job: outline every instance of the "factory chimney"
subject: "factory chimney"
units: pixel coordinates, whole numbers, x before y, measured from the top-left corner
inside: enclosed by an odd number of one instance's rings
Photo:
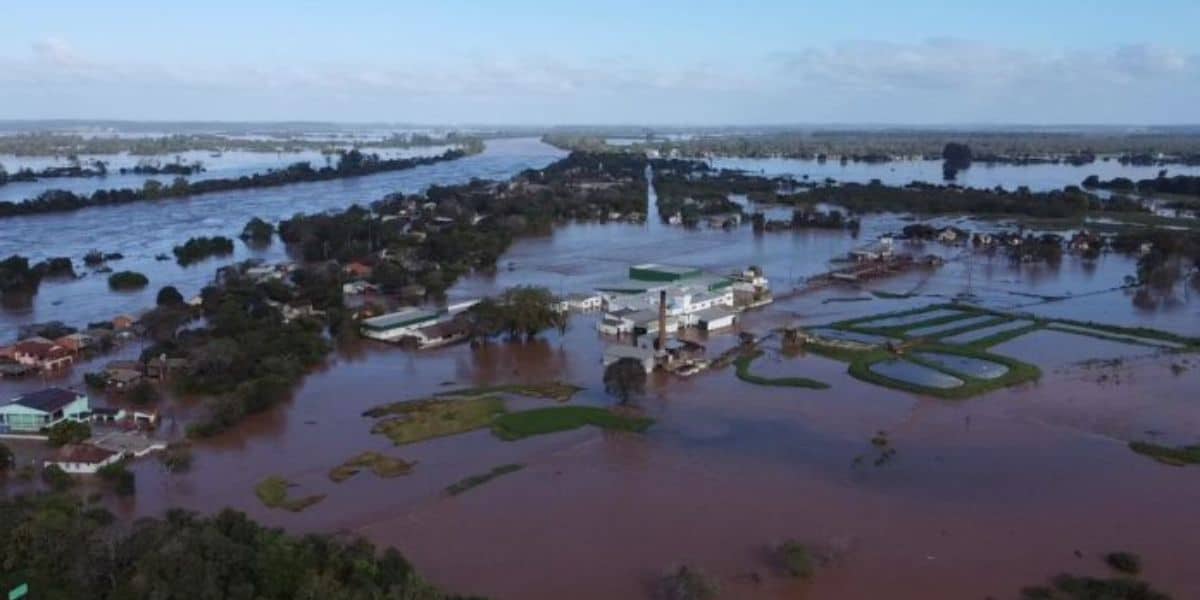
[[[666,290],[660,290],[660,296],[658,322],[658,338],[657,345],[660,352],[666,352],[666,307],[667,295]]]

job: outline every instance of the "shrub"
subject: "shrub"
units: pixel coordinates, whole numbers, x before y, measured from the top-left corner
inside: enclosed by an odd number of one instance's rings
[[[716,598],[719,592],[719,586],[700,571],[686,565],[682,565],[662,579],[660,586],[658,597],[664,600],[710,600]]]
[[[1141,563],[1140,559],[1137,555],[1126,552],[1114,552],[1106,555],[1105,560],[1106,564],[1115,570],[1125,574],[1134,575],[1138,574],[1141,569]]]
[[[805,545],[795,540],[787,540],[777,548],[778,557],[785,571],[792,577],[807,579],[814,575],[815,565],[811,552]]]
[[[184,298],[175,286],[164,286],[158,293],[156,299],[157,306],[178,306],[184,304]]]
[[[88,424],[67,420],[56,424],[47,430],[48,442],[51,446],[58,447],[68,444],[72,444],[79,443],[87,439],[91,436],[91,430]]]
[[[127,398],[133,404],[139,406],[144,406],[157,403],[160,398],[159,390],[150,382],[143,380],[137,383],[128,391]]]
[[[149,281],[147,277],[140,273],[132,271],[120,271],[109,276],[108,283],[110,289],[119,290],[127,290],[140,289],[148,285]]]
[[[56,465],[51,465],[44,468],[41,473],[42,481],[48,485],[53,491],[63,491],[73,486],[75,481],[72,477]]]

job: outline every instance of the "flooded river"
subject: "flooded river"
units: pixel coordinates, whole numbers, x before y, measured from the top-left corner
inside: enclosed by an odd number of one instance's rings
[[[723,368],[685,380],[654,374],[640,405],[658,422],[644,435],[614,435],[591,428],[504,443],[485,430],[394,448],[360,413],[377,404],[426,396],[455,386],[561,380],[585,387],[572,403],[611,406],[602,386],[602,342],[592,314],[574,316],[565,335],[552,332],[533,342],[451,347],[418,353],[366,342],[346,349],[304,380],[292,401],[212,440],[198,442],[192,472],[168,477],[152,458],[136,462],[138,496],[114,505],[122,516],[158,514],[171,505],[209,512],[226,504],[293,531],[351,532],[400,548],[433,581],[455,591],[507,600],[643,598],[664,571],[686,561],[719,581],[725,598],[951,599],[1016,597],[1019,589],[1063,571],[1104,575],[1100,555],[1122,549],[1142,556],[1146,578],[1178,598],[1200,597],[1200,576],[1192,563],[1200,521],[1200,478],[1194,468],[1170,468],[1130,452],[1125,442],[1150,436],[1166,444],[1195,443],[1199,424],[1200,360],[1159,355],[1144,348],[1071,335],[1071,352],[1054,352],[1060,332],[1009,342],[1006,353],[1043,366],[1042,380],[963,401],[939,400],[873,386],[849,377],[844,364],[814,356],[786,357],[775,351],[754,366],[770,376],[804,376],[831,384],[827,390],[754,386]],[[927,305],[967,292],[992,307],[1200,334],[1200,305],[1184,290],[1156,306],[1137,305],[1118,285],[1135,267],[1129,258],[1109,254],[1090,264],[1067,255],[1058,267],[1017,265],[930,243],[912,251],[944,255],[950,262],[935,272],[916,271],[868,285],[792,294],[803,278],[827,269],[829,260],[909,221],[895,215],[868,218],[860,235],[817,230],[755,235],[748,226],[732,231],[624,224],[570,224],[542,237],[517,240],[494,273],[467,276],[449,291],[452,298],[475,297],[519,284],[541,284],[556,292],[583,291],[620,277],[632,262],[658,261],[723,271],[755,264],[764,268],[780,301],[745,315],[738,329],[759,332],[788,323],[816,324]],[[388,192],[511,173],[548,163],[561,154],[533,140],[493,141],[481,156],[393,174],[3,221],[0,254],[79,255],[94,247],[128,255],[113,267],[144,270],[153,282],[145,293],[118,296],[107,291],[100,276],[44,285],[33,308],[3,314],[5,326],[52,318],[81,322],[150,306],[158,286],[171,282],[194,294],[220,262],[210,261],[185,269],[152,257],[193,235],[235,234],[250,216],[272,218],[368,202]],[[833,559],[808,584],[781,577],[768,558],[768,548],[790,537],[819,548]],[[363,473],[339,484],[329,480],[329,469],[367,449],[417,462],[412,474],[390,480]],[[324,500],[299,514],[267,509],[253,495],[256,482],[277,474],[297,484],[296,494],[327,494]],[[509,462],[527,467],[455,497],[443,493],[449,484]],[[164,406],[163,435],[178,435],[200,400],[176,399]],[[896,457],[876,467],[871,437],[885,430]],[[42,381],[0,381],[0,398],[44,385]],[[239,245],[235,257],[281,258],[278,245],[257,255]],[[81,365],[55,383],[75,385],[92,365]],[[713,334],[709,348],[731,347],[735,333]],[[1078,364],[1088,358],[1111,358],[1135,356],[1107,366]],[[898,300],[875,297],[871,290],[912,295]]]

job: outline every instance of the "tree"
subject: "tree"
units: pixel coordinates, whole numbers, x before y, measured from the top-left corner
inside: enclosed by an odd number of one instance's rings
[[[69,444],[73,444],[82,442],[91,436],[91,431],[90,426],[84,423],[67,420],[56,424],[47,431],[47,441],[51,446],[58,447]]]
[[[628,404],[631,398],[644,393],[647,376],[642,363],[635,358],[622,358],[611,364],[605,370],[603,378],[606,392],[618,398],[620,404],[624,405]]]
[[[160,461],[167,472],[173,474],[182,473],[190,470],[193,459],[191,448],[187,443],[173,442],[158,456]]]
[[[120,271],[109,276],[108,283],[110,289],[117,290],[123,290],[140,289],[148,285],[149,281],[147,277],[140,273],[132,271]]]
[[[153,384],[143,379],[133,386],[129,391],[127,397],[132,404],[139,406],[144,406],[157,403],[160,397],[158,390]]]
[[[14,459],[13,454],[9,448],[1,442],[0,444],[0,472],[6,471],[13,466]]]
[[[184,304],[184,299],[182,295],[176,287],[168,285],[161,288],[157,295],[156,302],[157,306],[164,307],[176,307]]]

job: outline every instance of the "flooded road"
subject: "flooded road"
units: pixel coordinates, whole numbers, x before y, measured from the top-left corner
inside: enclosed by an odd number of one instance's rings
[[[1200,597],[1200,576],[1192,564],[1200,528],[1200,470],[1164,466],[1128,450],[1127,440],[1151,439],[1170,444],[1197,443],[1200,362],[1103,340],[1070,336],[1070,352],[1055,352],[1060,332],[1014,340],[1005,353],[1043,366],[1042,380],[963,401],[938,400],[870,385],[848,376],[845,364],[815,356],[786,357],[775,349],[754,367],[771,376],[807,377],[830,384],[827,390],[755,386],[737,379],[729,368],[684,379],[653,375],[639,404],[657,423],[642,436],[609,434],[590,428],[505,443],[484,430],[398,447],[371,431],[362,411],[383,403],[418,398],[460,386],[560,380],[584,387],[571,403],[610,406],[602,384],[604,342],[595,331],[598,314],[574,315],[566,334],[551,332],[532,342],[455,346],[419,353],[367,342],[343,349],[301,383],[290,403],[247,419],[235,430],[195,444],[195,465],[187,474],[166,475],[154,459],[136,461],[138,495],[111,503],[126,519],[178,507],[207,512],[231,505],[266,523],[296,531],[354,532],[402,550],[429,579],[454,591],[515,600],[643,598],[663,572],[686,561],[719,581],[725,598],[1015,598],[1019,589],[1065,571],[1103,576],[1100,555],[1122,549],[1142,556],[1146,579],[1178,598]],[[451,299],[475,297],[520,284],[545,285],[555,292],[583,291],[623,276],[631,263],[656,261],[724,271],[760,264],[781,300],[745,315],[737,330],[762,332],[788,323],[817,324],[943,302],[960,293],[972,293],[986,306],[1200,335],[1200,304],[1183,289],[1174,300],[1148,309],[1117,288],[1134,269],[1134,259],[1109,253],[1090,263],[1067,255],[1058,266],[1013,265],[1003,258],[964,257],[962,249],[930,244],[908,250],[945,256],[950,262],[936,271],[914,271],[868,284],[792,294],[803,278],[827,270],[830,260],[908,222],[901,215],[868,217],[858,237],[839,231],[811,230],[755,235],[748,226],[731,231],[628,224],[568,224],[546,236],[517,240],[494,273],[465,276],[450,291]],[[359,179],[5,221],[0,254],[74,255],[95,247],[128,255],[113,267],[145,270],[153,282],[146,292],[122,297],[107,291],[99,275],[65,283],[46,282],[33,309],[5,313],[4,326],[52,318],[81,322],[150,306],[158,286],[171,282],[190,295],[209,279],[218,260],[185,269],[152,257],[193,235],[235,234],[252,215],[270,219],[371,201],[388,192],[481,177],[505,177],[522,168],[546,164],[560,154],[533,140],[490,141],[488,153],[460,161]],[[769,558],[769,548],[792,537],[833,557],[808,584],[783,578]],[[366,449],[417,462],[412,474],[388,480],[365,472],[337,484],[328,470]],[[326,494],[325,499],[300,514],[265,508],[254,495],[254,484],[275,474],[296,484],[296,494]],[[179,398],[164,403],[162,436],[177,437],[203,400]],[[447,485],[510,462],[526,467],[454,498],[443,493]],[[82,373],[140,349],[135,343],[49,383],[79,386]],[[897,455],[877,467],[871,438],[884,430]],[[45,385],[0,380],[0,399]],[[257,253],[239,245],[235,257],[282,258],[279,245]],[[708,346],[716,351],[736,344],[736,331],[713,335]],[[1079,365],[1078,360],[1116,357],[1121,363]],[[46,243],[58,231],[70,252]],[[870,291],[912,294],[903,298],[879,298]]]

